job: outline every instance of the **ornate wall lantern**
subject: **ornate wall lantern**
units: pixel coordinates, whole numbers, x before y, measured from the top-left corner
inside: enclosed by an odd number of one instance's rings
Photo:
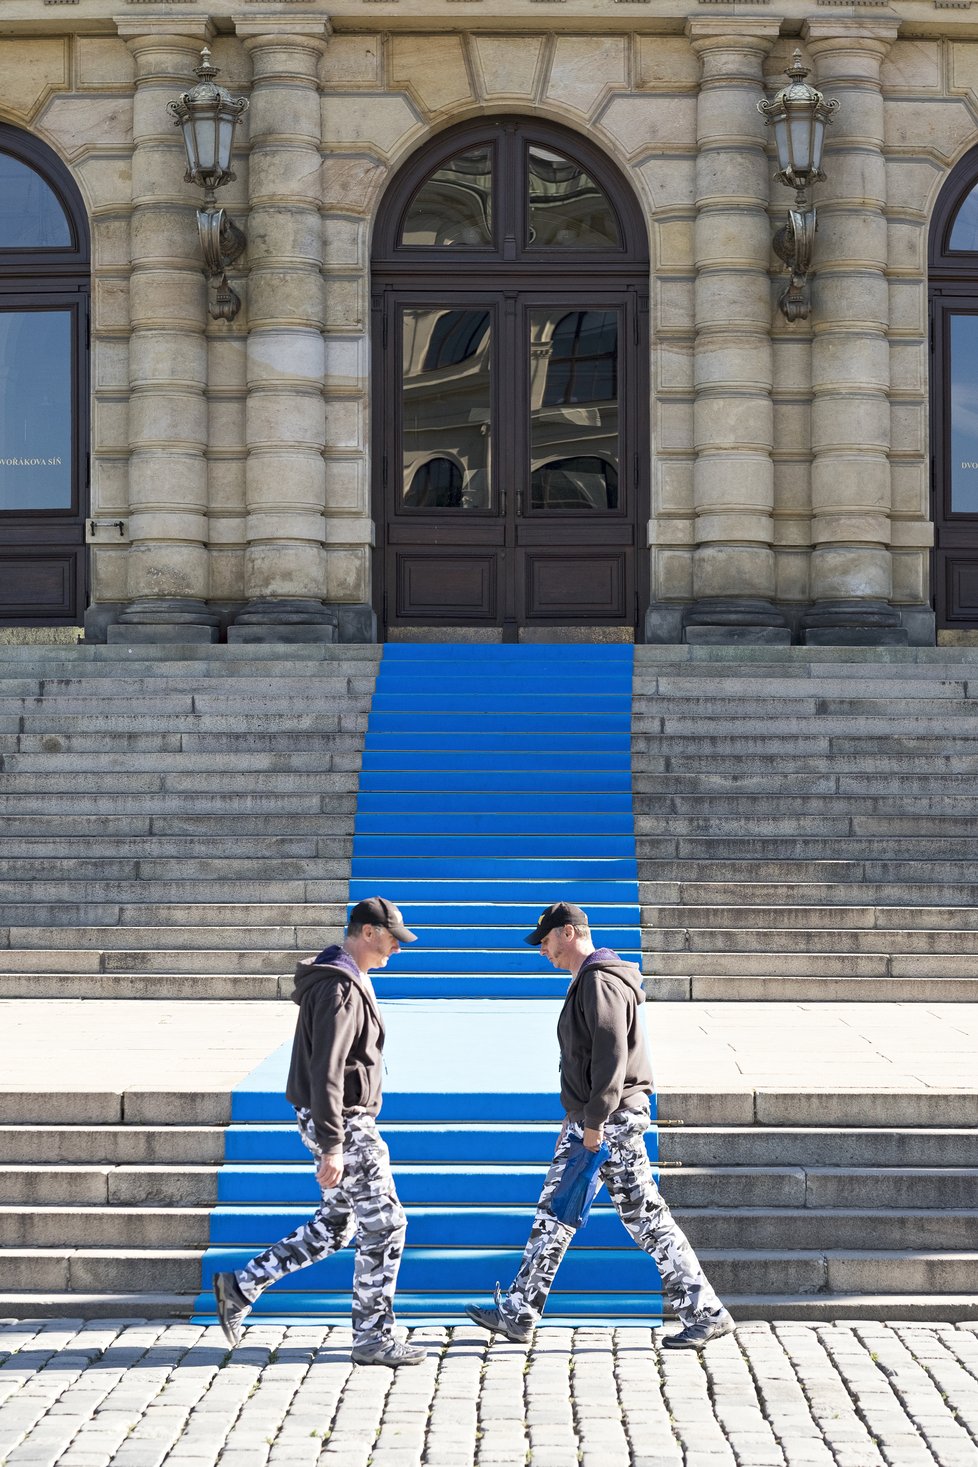
[[[250,105],[247,98],[234,96],[213,81],[219,70],[211,64],[209,47],[201,50],[201,62],[194,70],[200,82],[168,105],[168,110],[182,129],[188,165],[185,180],[198,184],[205,190],[205,207],[197,211],[198,228],[206,267],[215,294],[208,308],[213,319],[233,320],[240,308],[240,299],[228,282],[226,271],[240,256],[246,244],[245,234],[216,203],[215,190],[236,178],[230,166],[237,122]]]
[[[821,163],[826,125],[839,106],[838,100],[826,100],[821,92],[806,83],[809,69],[803,65],[801,51],[796,49],[786,74],[790,81],[773,99],[757,102],[758,110],[774,130],[779,166],[777,176],[782,183],[796,190],[795,206],[789,210],[788,221],[774,236],[774,250],[791,272],[790,283],[779,298],[779,307],[789,322],[807,318],[811,308],[809,276],[817,222],[815,207],[809,205],[805,189],[824,178]]]

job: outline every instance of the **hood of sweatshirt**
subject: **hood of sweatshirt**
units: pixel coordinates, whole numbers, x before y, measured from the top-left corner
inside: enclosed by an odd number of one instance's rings
[[[611,974],[633,990],[639,1005],[645,1001],[641,970],[636,965],[622,960],[616,952],[609,948],[598,948],[586,958],[573,981],[575,984],[584,972],[593,967],[600,967],[602,971]]]
[[[295,974],[295,985],[291,998],[296,1004],[300,1004],[304,995],[317,983],[336,981],[336,969],[347,973],[363,988],[363,980],[359,969],[353,958],[339,945],[332,945],[323,950],[316,958],[300,962],[297,966]]]

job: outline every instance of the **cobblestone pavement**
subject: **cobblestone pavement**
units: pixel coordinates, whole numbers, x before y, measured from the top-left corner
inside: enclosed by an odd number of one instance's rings
[[[0,1322],[0,1463],[10,1467],[161,1467],[421,1467],[578,1467],[878,1467],[975,1467],[978,1462],[978,1325],[746,1323],[700,1356],[659,1351],[652,1332],[641,1329],[544,1329],[528,1347],[493,1342],[472,1328],[415,1330],[431,1351],[425,1365],[395,1372],[349,1364],[350,1332],[342,1328],[254,1326],[231,1357],[217,1329],[163,1321],[62,1321]]]

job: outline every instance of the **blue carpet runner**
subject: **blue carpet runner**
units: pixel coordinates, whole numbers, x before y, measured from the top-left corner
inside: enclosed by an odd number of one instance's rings
[[[404,1323],[458,1323],[465,1301],[484,1298],[514,1275],[559,1126],[556,1020],[568,980],[522,941],[546,904],[571,899],[589,912],[596,945],[609,945],[634,962],[641,961],[640,915],[631,792],[632,647],[404,645],[385,646],[368,723],[356,820],[349,902],[381,892],[397,902],[420,940],[374,977],[388,1030],[382,1131],[390,1147],[398,1191],[410,1219],[396,1307]],[[212,1273],[240,1264],[310,1215],[319,1193],[283,1094],[290,1044],[259,1066],[235,1091],[197,1309],[201,1320],[212,1319]],[[603,1195],[561,1267],[543,1323],[656,1324],[661,1319],[661,1283],[652,1260],[635,1248]],[[293,1275],[262,1295],[251,1317],[280,1323],[299,1319],[348,1322],[351,1255],[346,1251]],[[654,1166],[658,1140],[653,1127],[647,1142]]]

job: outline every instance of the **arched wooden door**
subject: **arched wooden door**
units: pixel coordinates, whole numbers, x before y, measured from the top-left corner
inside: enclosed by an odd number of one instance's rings
[[[66,167],[45,144],[18,129],[0,123],[0,625],[80,624],[88,601],[84,523],[88,510],[88,435],[89,235],[81,197]]]
[[[373,261],[375,453],[374,509],[379,539],[375,580],[378,619],[385,628],[479,626],[515,640],[521,629],[581,625],[635,627],[647,599],[647,571],[639,529],[647,520],[648,425],[647,348],[648,254],[644,225],[630,190],[604,156],[573,133],[525,120],[499,119],[446,132],[409,162],[388,193],[378,223]]]

